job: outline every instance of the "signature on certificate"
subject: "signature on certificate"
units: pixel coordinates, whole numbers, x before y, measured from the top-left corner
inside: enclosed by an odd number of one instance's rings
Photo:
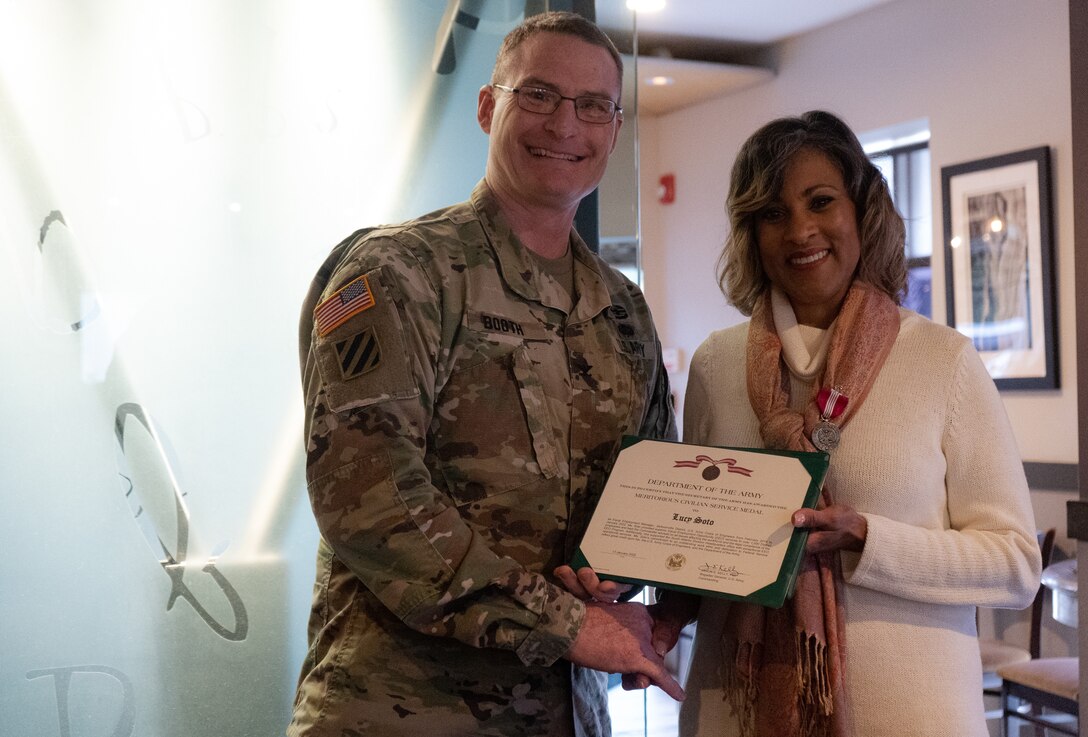
[[[710,574],[716,577],[737,577],[743,575],[735,565],[728,565],[703,562],[699,568],[699,572]]]

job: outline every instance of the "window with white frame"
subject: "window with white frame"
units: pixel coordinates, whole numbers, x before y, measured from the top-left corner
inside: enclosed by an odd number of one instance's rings
[[[905,248],[908,268],[908,291],[902,302],[904,306],[932,319],[931,289],[932,285],[931,267],[932,249],[932,217],[930,171],[929,132],[927,125],[907,124],[916,129],[911,132],[898,131],[900,135],[871,135],[863,138],[863,145],[872,162],[881,169],[888,183],[895,205],[904,219],[906,230]]]

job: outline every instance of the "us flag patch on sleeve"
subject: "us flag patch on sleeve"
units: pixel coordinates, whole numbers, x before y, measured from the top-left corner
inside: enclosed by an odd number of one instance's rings
[[[319,336],[323,337],[352,317],[374,306],[376,301],[365,274],[349,283],[318,305],[314,311],[315,328]]]

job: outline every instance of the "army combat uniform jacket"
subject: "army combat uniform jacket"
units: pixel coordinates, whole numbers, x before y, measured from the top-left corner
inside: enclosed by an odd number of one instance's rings
[[[550,572],[572,558],[624,434],[675,437],[668,384],[647,306],[638,288],[605,265],[572,233],[575,296],[570,316],[562,311],[559,286],[539,270],[505,223],[485,182],[479,183],[470,200],[402,225],[358,232],[335,248],[315,280],[301,322],[308,490],[321,537],[308,655],[303,667],[289,736],[295,737],[377,735],[596,735],[609,733],[603,675],[561,661],[582,625],[584,605],[558,585]]]

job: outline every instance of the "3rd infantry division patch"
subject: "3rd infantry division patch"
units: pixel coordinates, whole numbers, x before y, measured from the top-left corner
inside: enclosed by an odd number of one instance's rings
[[[377,337],[372,328],[368,327],[353,336],[337,342],[334,345],[344,380],[351,380],[379,367],[381,359],[381,349]]]

